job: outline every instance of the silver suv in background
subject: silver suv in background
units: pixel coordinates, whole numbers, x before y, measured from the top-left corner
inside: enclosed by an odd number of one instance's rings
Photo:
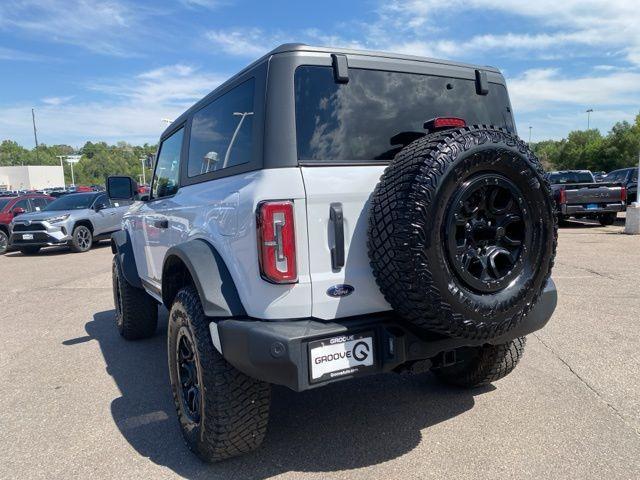
[[[112,233],[121,229],[122,218],[131,201],[111,201],[105,192],[91,192],[66,195],[52,202],[41,211],[22,215],[12,221],[12,234],[10,240],[10,247],[19,250],[24,254],[36,254],[42,247],[58,245],[68,245],[73,252],[84,252],[89,250],[95,241],[109,238]]]

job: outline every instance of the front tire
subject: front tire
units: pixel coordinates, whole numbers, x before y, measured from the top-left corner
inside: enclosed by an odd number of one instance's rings
[[[114,256],[112,264],[112,276],[116,326],[121,336],[128,340],[135,340],[152,337],[157,328],[158,308],[155,300],[143,290],[130,285],[124,276],[118,257]]]
[[[270,401],[270,384],[246,376],[230,365],[214,347],[211,338],[207,319],[204,315],[198,295],[194,288],[190,286],[179,291],[171,308],[168,329],[168,354],[171,385],[181,431],[189,448],[205,462],[215,462],[250,452],[260,446],[266,433]]]
[[[436,377],[445,383],[465,388],[474,388],[486,385],[503,378],[514,370],[523,355],[527,337],[518,337],[506,343],[498,345],[492,345],[488,344],[481,347],[464,347],[456,351],[459,362],[453,365],[432,370]]]
[[[87,226],[83,225],[79,225],[74,228],[72,235],[72,239],[70,243],[70,248],[73,252],[78,253],[82,253],[90,250],[93,244],[93,236],[91,230]]]

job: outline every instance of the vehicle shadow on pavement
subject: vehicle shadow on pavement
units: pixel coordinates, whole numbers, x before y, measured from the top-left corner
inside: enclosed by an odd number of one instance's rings
[[[137,342],[127,342],[118,335],[114,327],[114,310],[97,313],[85,327],[88,336],[64,341],[69,346],[93,339],[98,341],[105,359],[107,372],[113,377],[122,395],[111,403],[113,419],[124,437],[140,454],[186,478],[261,479],[287,472],[326,472],[359,468],[381,463],[408,453],[422,441],[428,441],[430,427],[472,409],[475,396],[491,390],[495,387],[468,391],[442,387],[428,374],[405,377],[400,375],[389,374],[338,383],[307,392],[295,393],[283,387],[273,387],[270,423],[266,439],[260,449],[248,455],[213,465],[204,464],[188,451],[179,430],[170,391],[166,360],[166,311],[161,309],[159,333],[151,339]]]

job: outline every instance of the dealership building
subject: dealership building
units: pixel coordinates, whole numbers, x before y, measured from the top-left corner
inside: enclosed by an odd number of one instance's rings
[[[41,190],[46,188],[65,187],[63,168],[60,166],[5,166],[0,168],[0,191],[23,190]]]

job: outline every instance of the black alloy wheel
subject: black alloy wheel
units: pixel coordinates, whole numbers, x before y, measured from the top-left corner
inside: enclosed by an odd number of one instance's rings
[[[186,417],[195,424],[199,424],[201,416],[201,384],[195,352],[194,344],[187,328],[183,326],[178,333],[178,338],[176,344],[176,356],[178,379],[181,390],[181,407]]]
[[[522,270],[522,254],[530,246],[532,225],[521,190],[511,181],[505,177],[496,173],[483,173],[470,179],[463,184],[449,207],[444,235],[447,240],[445,248],[450,265],[458,277],[472,290],[483,293],[492,293],[504,289]]]

